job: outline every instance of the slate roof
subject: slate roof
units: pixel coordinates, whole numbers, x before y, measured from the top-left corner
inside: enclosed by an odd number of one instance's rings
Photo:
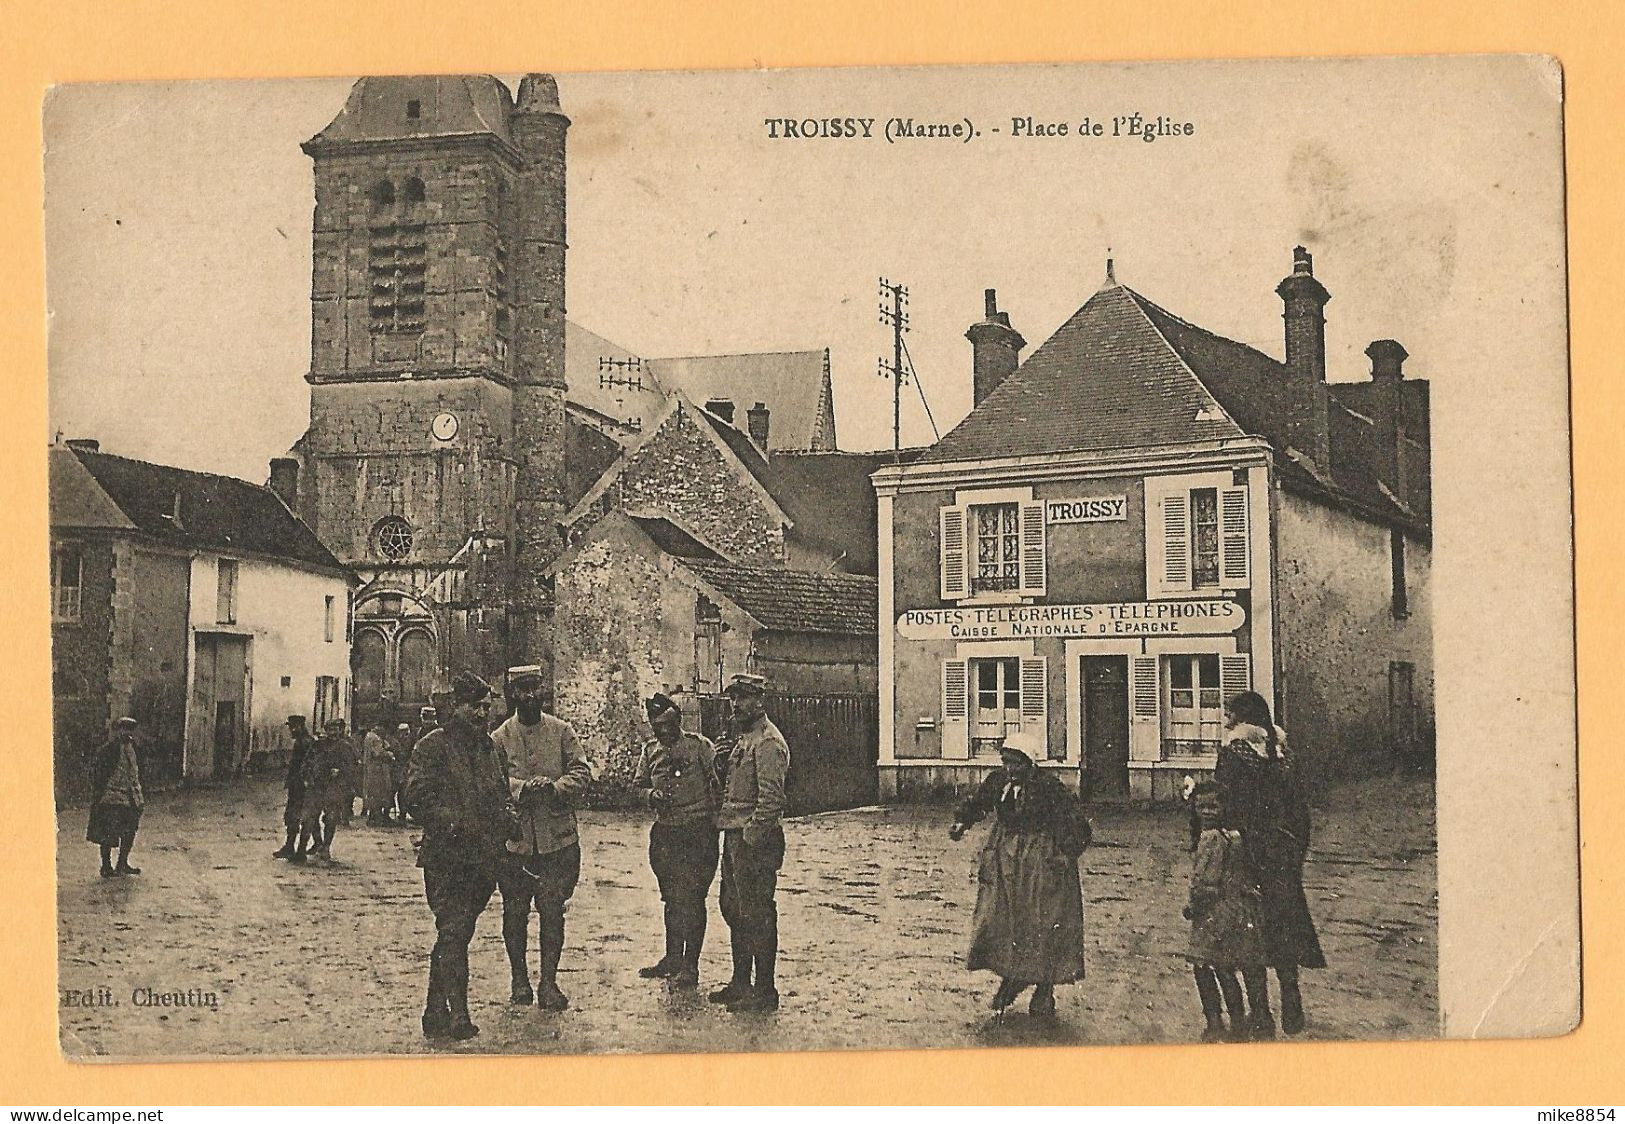
[[[1118,284],[1110,283],[1100,289],[1011,375],[921,459],[926,463],[1102,450],[1243,436],[1245,431],[1218,407],[1214,398],[1148,316],[1144,300]]]
[[[255,554],[327,570],[344,571],[343,565],[269,488],[235,478],[170,467],[99,452],[55,447],[51,448],[53,493],[58,480],[70,480],[76,475],[69,466],[57,467],[60,457],[74,457],[106,499],[129,523],[129,529],[180,548]],[[52,494],[52,526],[75,527],[107,525],[78,521],[91,509],[74,510]],[[73,485],[75,496],[83,489],[81,481]]]
[[[874,635],[878,628],[878,596],[876,579],[870,576],[745,566],[730,562],[681,559],[679,563],[745,612],[764,628],[777,631],[850,635]]]
[[[767,487],[793,520],[790,536],[841,560],[839,568],[851,573],[877,575],[877,497],[870,479],[872,472],[897,460],[891,451],[879,452],[786,452],[773,455],[767,465]],[[923,449],[902,450],[901,459],[906,464],[920,458]]]
[[[332,146],[377,141],[392,141],[418,138],[490,135],[511,144],[509,117],[515,107],[511,93],[501,81],[491,75],[457,75],[449,76],[377,76],[360,78],[352,87],[342,111],[303,147],[309,152]],[[419,102],[419,118],[407,117],[407,102]]]
[[[813,350],[649,359],[645,363],[665,389],[680,388],[701,407],[711,398],[733,401],[737,418],[742,419],[755,402],[761,401],[769,410],[769,452],[810,449],[816,447],[836,447],[834,432],[824,435],[825,445],[817,446],[820,416],[828,408],[824,350]]]

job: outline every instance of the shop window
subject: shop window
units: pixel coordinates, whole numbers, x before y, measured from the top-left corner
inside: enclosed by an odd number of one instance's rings
[[[83,571],[83,551],[78,545],[61,545],[53,549],[51,578],[52,586],[52,606],[53,620],[59,622],[77,622],[81,615]]]
[[[230,559],[220,559],[217,568],[217,622],[224,624],[235,624],[237,620],[237,596],[239,563]]]
[[[1047,568],[1044,502],[1012,500],[945,507],[939,511],[939,534],[941,593],[944,600],[954,601],[980,596],[1040,597],[1046,593]]]
[[[1406,572],[1405,539],[1402,531],[1393,528],[1390,532],[1391,548],[1391,612],[1394,619],[1403,620],[1409,616],[1408,595]]]

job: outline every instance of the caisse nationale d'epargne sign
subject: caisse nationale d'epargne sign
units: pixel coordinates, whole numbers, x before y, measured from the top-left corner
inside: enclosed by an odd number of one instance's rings
[[[1216,635],[1234,632],[1245,623],[1246,612],[1239,603],[1225,598],[1122,603],[974,606],[904,611],[896,621],[898,636],[911,640],[1004,639]]]

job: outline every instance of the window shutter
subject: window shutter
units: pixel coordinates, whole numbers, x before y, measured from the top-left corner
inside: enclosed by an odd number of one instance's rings
[[[1231,487],[1220,490],[1220,562],[1221,584],[1227,587],[1247,587],[1250,583],[1248,491],[1245,487]]]
[[[1048,754],[1048,724],[1047,720],[1048,696],[1047,657],[1021,657],[1020,662],[1020,709],[1023,732],[1035,734],[1044,745],[1046,758]]]
[[[969,753],[968,725],[968,661],[961,659],[950,659],[942,662],[942,757],[964,759]]]
[[[1158,574],[1160,587],[1165,592],[1190,591],[1192,579],[1190,544],[1189,492],[1181,490],[1165,494],[1161,500],[1161,568]]]
[[[1220,655],[1220,684],[1222,701],[1227,702],[1236,695],[1251,689],[1250,654]]]
[[[1161,742],[1159,664],[1160,657],[1152,655],[1130,656],[1130,756],[1132,760],[1155,761],[1161,758]]]
[[[1045,503],[1040,501],[1020,503],[1019,510],[1020,550],[1020,594],[1024,596],[1043,596],[1046,591],[1047,577]]]
[[[967,596],[966,509],[950,506],[939,509],[940,580],[941,596],[944,601],[957,601]]]

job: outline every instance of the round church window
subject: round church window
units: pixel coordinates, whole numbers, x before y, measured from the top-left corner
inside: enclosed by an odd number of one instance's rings
[[[410,556],[413,546],[413,531],[411,525],[403,518],[396,516],[381,519],[374,527],[372,535],[374,553],[389,561],[398,562],[406,559]]]

